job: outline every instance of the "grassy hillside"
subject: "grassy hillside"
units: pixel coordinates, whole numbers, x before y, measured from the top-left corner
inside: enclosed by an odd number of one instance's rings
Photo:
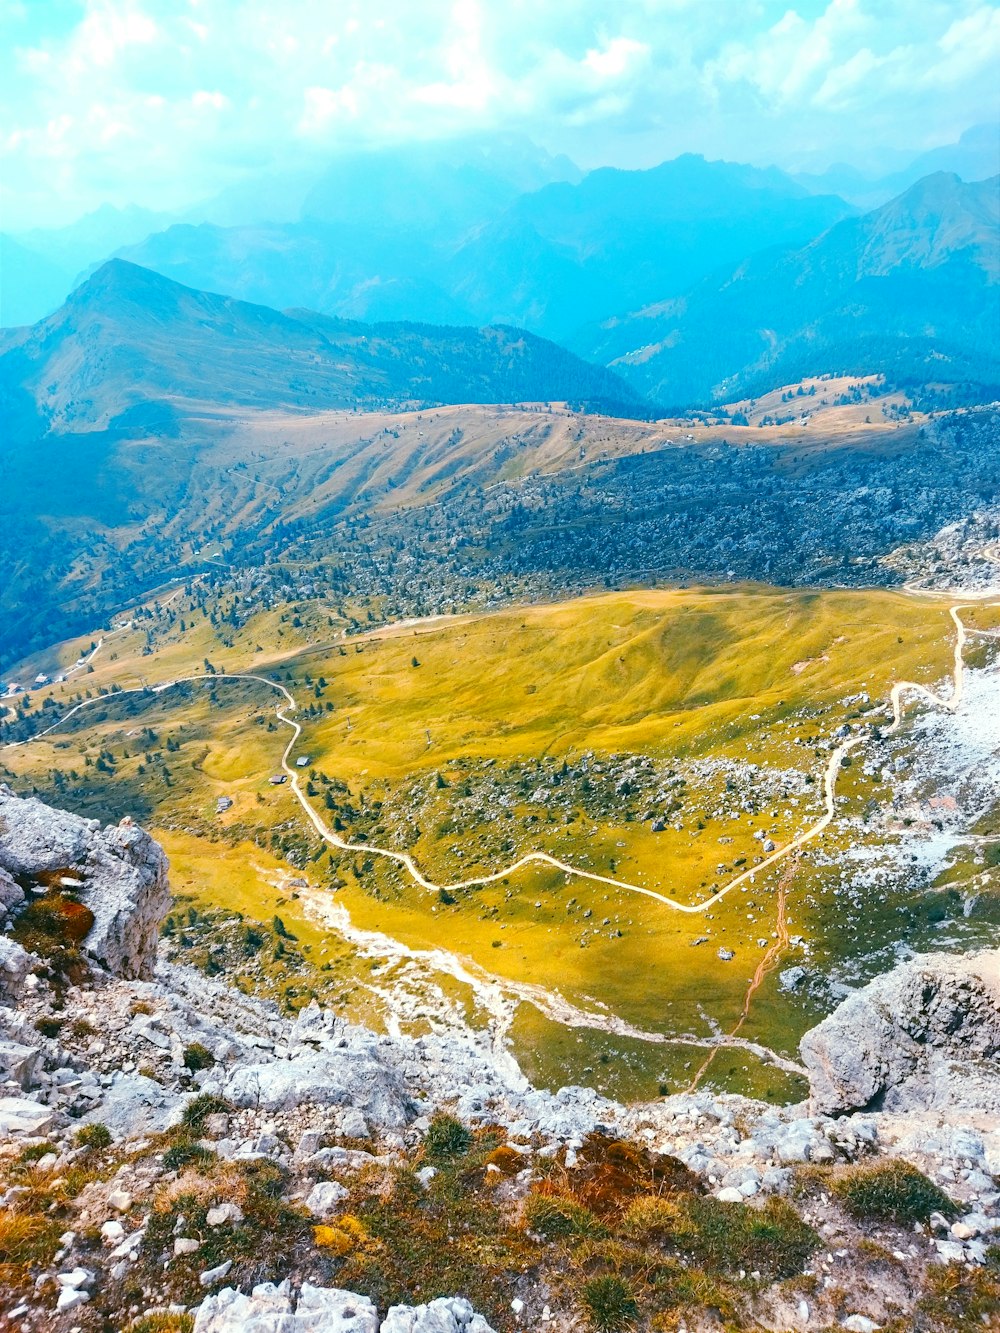
[[[172,679],[209,661],[219,669],[262,672],[286,683],[299,701],[311,800],[350,839],[409,850],[429,877],[448,883],[511,863],[531,848],[695,904],[761,857],[765,837],[779,846],[817,817],[830,736],[877,704],[900,675],[932,684],[949,668],[952,627],[944,604],[887,593],[793,593],[747,588],[712,592],[625,593],[339,638],[339,627],[278,609],[230,632],[226,605],[184,597],[108,642],[86,674],[34,697],[36,707],[104,687]],[[16,787],[29,782],[71,807],[109,818],[126,807],[160,831],[177,863],[180,887],[198,902],[268,923],[276,913],[298,939],[302,976],[278,971],[293,1003],[326,986],[359,1014],[378,1014],[380,992],[399,984],[413,997],[412,1017],[453,1004],[481,1023],[502,995],[516,1009],[510,1030],[515,1049],[539,1078],[559,1083],[585,1077],[624,1094],[684,1085],[700,1062],[710,1027],[735,1024],[751,974],[772,936],[779,870],[770,870],[702,915],[682,916],[660,903],[537,867],[487,887],[440,894],[424,892],[377,857],[326,850],[305,827],[287,786],[270,785],[287,734],[274,720],[267,688],[219,682],[156,695],[110,697],[34,746],[0,753]],[[912,751],[907,738],[878,746],[841,775],[842,810],[825,839],[802,853],[789,882],[789,930],[805,942],[786,951],[781,966],[803,965],[816,984],[788,993],[771,977],[758,994],[742,1037],[790,1055],[798,1034],[831,1002],[822,977],[863,974],[897,945],[976,939],[995,928],[996,897],[986,891],[966,917],[962,895],[934,894],[917,869],[900,878],[894,846],[932,831],[934,807],[899,798],[882,771]],[[720,1085],[788,1095],[787,1075],[745,1047],[719,1056],[710,1075]],[[850,867],[860,845],[869,849],[873,869],[887,847],[884,871],[855,882]],[[390,959],[373,993],[364,983],[370,956]],[[971,861],[947,880],[951,889],[982,870]]]

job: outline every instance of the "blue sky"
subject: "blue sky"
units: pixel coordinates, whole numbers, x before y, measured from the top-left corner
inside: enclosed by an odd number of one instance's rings
[[[845,161],[882,168],[881,149],[915,150],[953,141],[969,125],[998,116],[1000,4],[965,0],[652,0],[397,0],[0,0],[0,158],[5,228],[64,222],[105,201],[180,208],[256,172],[318,165],[343,149],[497,129],[525,132],[551,150],[567,152],[582,165],[649,165],[684,151],[789,167]]]

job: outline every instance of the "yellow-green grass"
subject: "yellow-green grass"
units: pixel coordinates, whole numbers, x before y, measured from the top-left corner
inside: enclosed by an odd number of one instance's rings
[[[307,721],[300,749],[319,773],[347,785],[349,801],[384,801],[385,827],[369,814],[362,824],[371,840],[410,849],[426,873],[440,880],[465,879],[539,847],[574,864],[698,902],[761,852],[755,831],[782,843],[816,819],[831,731],[859,711],[841,700],[864,691],[877,703],[900,677],[931,684],[947,675],[954,641],[946,601],[886,592],[789,592],[744,587],[704,591],[618,593],[384,631],[343,643],[324,619],[293,628],[288,610],[260,615],[222,646],[217,628],[180,598],[187,630],[160,625],[148,656],[145,633],[129,632],[66,688],[169,679],[199,669],[205,656],[219,667],[277,674],[306,706],[320,677],[336,710]],[[16,774],[51,783],[50,770],[80,768],[81,745],[94,757],[106,746],[117,756],[114,780],[89,772],[70,792],[86,808],[90,783],[104,813],[123,812],[129,794],[169,847],[177,889],[267,922],[279,907],[317,963],[336,961],[349,1003],[368,964],[351,967],[344,947],[316,921],[333,884],[354,925],[426,950],[444,947],[491,977],[557,992],[573,1005],[651,1033],[707,1035],[709,1019],[727,1031],[738,1018],[750,976],[773,929],[777,866],[700,916],[682,916],[659,903],[537,868],[444,902],[377,858],[325,853],[304,871],[319,893],[293,898],[256,869],[271,855],[251,842],[303,822],[288,788],[268,786],[289,732],[275,722],[266,688],[219,684],[214,705],[207,687],[160,695],[127,722],[112,702],[104,722],[84,713],[67,732],[0,757]],[[653,833],[649,823],[575,806],[570,824],[515,788],[512,766],[528,761],[574,762],[591,751],[599,763],[614,755],[648,755],[665,767],[722,758],[811,771],[815,780],[797,802],[774,798],[733,819],[707,813],[725,797],[720,773],[689,783],[682,828]],[[699,1060],[698,1048],[641,1043],[624,1030],[564,1029],[549,1017],[522,1008],[514,1029],[515,1046],[542,1078],[598,1067],[622,1088],[650,1093],[661,1080],[676,1088]],[[823,897],[826,851],[845,846],[848,836],[837,823],[799,862],[790,883],[790,930],[808,937],[825,935],[827,956],[851,956],[858,922],[839,922],[835,904]],[[812,1015],[766,982],[742,1035],[789,1052]],[[787,1078],[742,1050],[716,1061],[714,1081],[781,1096]],[[510,787],[509,818],[465,822],[462,786],[493,773]],[[860,760],[841,775],[844,814],[859,814],[882,798],[878,780],[864,777]],[[144,746],[133,733],[149,725],[179,748],[165,757],[173,780],[165,787],[155,764],[138,774]],[[321,850],[317,840],[298,836],[307,859]],[[225,793],[235,804],[217,817],[214,800]],[[994,624],[990,611],[976,609],[977,623]],[[732,962],[717,959],[720,945],[735,951]],[[300,648],[309,636],[331,646]]]

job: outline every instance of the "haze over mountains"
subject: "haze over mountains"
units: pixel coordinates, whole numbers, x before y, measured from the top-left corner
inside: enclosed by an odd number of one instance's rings
[[[653,401],[664,403],[726,401],[759,393],[807,374],[833,370],[856,374],[879,372],[910,388],[927,383],[965,384],[972,398],[989,399],[1000,393],[1000,177],[967,185],[954,175],[937,172],[870,214],[843,220],[803,247],[769,249],[694,286],[686,295],[608,322],[572,343],[582,354],[615,368]]]
[[[426,325],[364,325],[304,311],[282,312],[186,287],[145,269],[118,259],[109,261],[75,291],[61,309],[30,329],[8,331],[0,340],[0,384],[36,412],[39,428],[58,432],[102,430],[117,423],[132,429],[153,419],[161,429],[169,413],[237,406],[295,411],[437,402],[506,402],[572,399],[627,407],[642,397],[612,373],[523,330],[495,327],[481,329]],[[143,409],[157,403],[152,417]]]

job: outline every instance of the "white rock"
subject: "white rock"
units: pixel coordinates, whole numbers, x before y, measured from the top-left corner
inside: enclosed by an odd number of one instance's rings
[[[950,1233],[953,1238],[960,1241],[965,1241],[973,1239],[977,1234],[977,1227],[971,1226],[964,1222],[958,1221],[951,1225],[950,1229]]]
[[[53,1125],[56,1113],[51,1108],[29,1098],[15,1097],[0,1097],[0,1136],[13,1136],[22,1135],[33,1136],[45,1134]]]
[[[338,1289],[317,1288],[304,1283],[297,1302],[291,1297],[289,1285],[286,1281],[279,1287],[272,1284],[261,1284],[248,1296],[228,1287],[206,1299],[196,1312],[195,1333],[378,1333],[378,1315],[369,1298]]]
[[[177,1237],[174,1241],[173,1252],[175,1256],[185,1256],[195,1253],[200,1247],[200,1242],[196,1239],[188,1237]]]
[[[857,1313],[848,1316],[843,1320],[841,1326],[850,1333],[876,1333],[880,1326],[868,1317]]]
[[[470,1303],[462,1298],[438,1298],[425,1305],[415,1307],[405,1306],[395,1306],[390,1308],[379,1333],[494,1333],[485,1319],[474,1311]]]
[[[59,1294],[56,1305],[56,1313],[64,1313],[90,1300],[89,1293],[85,1290],[66,1286],[61,1288]]]
[[[319,1218],[326,1218],[339,1210],[339,1205],[349,1197],[349,1191],[343,1186],[336,1182],[329,1181],[317,1183],[311,1190],[305,1201],[305,1206],[312,1216]]]
[[[207,1225],[214,1228],[227,1224],[236,1224],[243,1221],[244,1215],[239,1206],[231,1202],[225,1202],[208,1210],[206,1216]]]
[[[122,1239],[125,1233],[122,1224],[116,1220],[109,1220],[102,1225],[101,1230],[101,1234],[104,1239],[110,1243],[117,1243]]]
[[[719,1190],[716,1196],[719,1201],[726,1203],[741,1203],[745,1201],[745,1197],[741,1189],[730,1187]]]
[[[207,1288],[214,1285],[226,1277],[232,1266],[233,1261],[231,1259],[226,1261],[214,1268],[203,1272],[199,1276],[199,1284],[203,1287]]]
[[[132,1206],[132,1196],[128,1191],[121,1189],[117,1189],[108,1194],[108,1205],[119,1212],[128,1212]]]

